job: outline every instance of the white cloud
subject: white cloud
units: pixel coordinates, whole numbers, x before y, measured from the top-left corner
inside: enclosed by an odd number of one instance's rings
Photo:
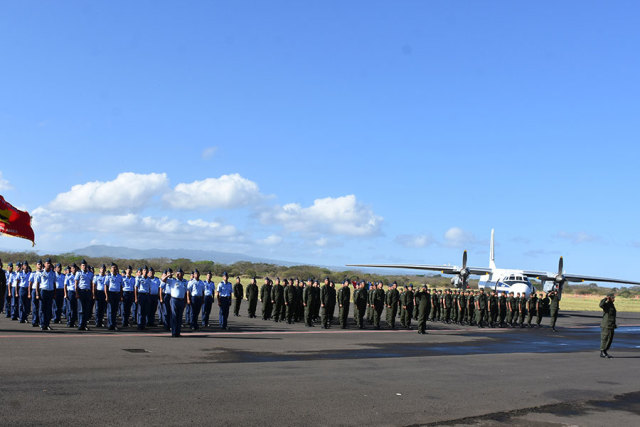
[[[478,242],[473,234],[462,229],[458,227],[452,227],[445,232],[444,237],[444,242],[445,246],[460,248],[468,245],[472,245]]]
[[[218,151],[218,147],[216,146],[213,146],[203,149],[202,154],[202,159],[207,160],[211,159],[216,153]]]
[[[70,191],[58,194],[49,206],[54,210],[63,211],[92,212],[99,211],[129,211],[142,208],[148,204],[153,197],[161,194],[166,190],[168,182],[167,175],[163,173],[138,174],[130,172],[126,172],[118,175],[115,180],[105,182],[97,181],[74,185]]]
[[[375,214],[370,208],[358,202],[353,194],[341,197],[333,198],[329,197],[315,200],[312,206],[305,208],[296,203],[288,204],[263,213],[260,217],[264,223],[278,223],[290,231],[308,233],[323,233],[336,235],[357,236],[371,236],[379,233],[381,224],[383,219]]]
[[[328,245],[329,241],[326,237],[322,237],[314,241],[314,243],[318,246],[320,247],[324,247]]]
[[[403,235],[398,235],[395,240],[399,245],[409,248],[422,248],[430,245],[434,243],[433,238],[429,235],[422,234],[418,235],[405,234]]]
[[[556,237],[561,239],[570,241],[572,243],[576,244],[592,242],[600,240],[599,236],[592,235],[585,232],[569,232],[561,231],[556,234]]]
[[[271,246],[277,245],[281,243],[283,239],[281,238],[283,237],[273,234],[263,239],[259,240],[259,243],[264,245]]]
[[[0,191],[3,191],[12,189],[12,186],[10,185],[9,181],[3,178],[2,171],[0,171]]]
[[[230,209],[250,205],[259,202],[265,197],[261,195],[257,184],[237,174],[223,175],[219,178],[209,178],[199,181],[195,181],[191,183],[179,183],[172,192],[165,194],[164,199],[172,208],[193,209],[205,207],[212,208],[223,208]]]

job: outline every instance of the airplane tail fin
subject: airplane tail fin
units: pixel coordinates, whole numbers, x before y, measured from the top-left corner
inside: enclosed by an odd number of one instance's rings
[[[495,261],[494,242],[494,229],[492,229],[491,232],[490,252],[490,260],[489,265],[491,269],[495,269],[496,268]]]

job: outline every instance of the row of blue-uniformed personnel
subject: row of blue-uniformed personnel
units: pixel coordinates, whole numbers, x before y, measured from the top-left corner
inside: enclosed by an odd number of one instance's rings
[[[0,296],[6,304],[6,316],[24,323],[32,313],[32,326],[51,331],[50,322],[61,323],[63,314],[66,318],[68,327],[74,327],[78,320],[78,330],[88,330],[88,323],[93,312],[96,327],[102,327],[106,313],[109,330],[117,330],[117,316],[121,315],[123,328],[129,326],[129,319],[133,318],[139,330],[149,326],[154,326],[157,312],[166,330],[171,329],[174,336],[179,336],[183,313],[186,307],[186,319],[192,329],[199,329],[198,319],[202,313],[202,326],[208,326],[212,305],[216,298],[220,307],[219,321],[222,328],[226,330],[232,287],[225,272],[222,282],[217,285],[211,281],[211,273],[207,274],[206,280],[200,280],[200,273],[195,269],[189,282],[184,279],[184,272],[179,268],[174,279],[171,269],[164,272],[161,279],[156,277],[153,268],[141,267],[134,276],[130,265],[121,276],[116,264],[112,263],[109,270],[104,264],[96,275],[84,259],[79,267],[74,264],[63,271],[60,264],[53,265],[51,259],[37,262],[35,271],[25,262],[10,263],[4,274],[7,286],[6,295]]]

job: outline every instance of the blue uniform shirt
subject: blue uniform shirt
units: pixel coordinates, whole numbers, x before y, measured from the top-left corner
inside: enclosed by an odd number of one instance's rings
[[[150,295],[159,295],[159,290],[161,285],[160,280],[160,279],[156,277],[151,277],[153,278],[147,278],[150,288]]]
[[[205,281],[204,284],[204,296],[213,296],[216,286],[214,282],[210,281]]]
[[[217,292],[218,292],[220,297],[231,297],[232,293],[232,284],[229,282],[225,282],[223,281],[218,284],[217,288]]]
[[[191,296],[203,296],[204,288],[204,284],[202,281],[193,279],[188,282],[188,288],[187,288]]]
[[[62,273],[56,273],[56,289],[64,289],[65,285],[65,283],[66,275]]]
[[[109,292],[119,292],[123,289],[124,285],[124,278],[119,274],[114,275],[110,275],[105,277],[105,285]]]
[[[72,273],[68,273],[70,274],[65,275],[65,284],[67,288],[68,291],[75,291],[75,277]]]
[[[123,286],[122,290],[126,292],[133,292],[135,288],[135,277],[131,276],[126,276],[122,277],[123,282]]]
[[[181,280],[173,278],[166,278],[166,285],[165,292],[170,293],[172,298],[178,298],[182,299],[186,297],[185,296],[187,289],[187,281],[183,279]]]
[[[98,274],[93,277],[93,283],[95,286],[95,290],[97,291],[104,292],[105,285],[105,281],[107,276],[105,275]]]
[[[12,287],[15,288],[16,286],[16,282],[19,276],[19,272],[11,272],[9,276],[9,281]]]
[[[93,277],[93,274],[87,270],[87,271],[84,272],[80,271],[77,272],[75,277],[75,281],[78,282],[78,288],[82,290],[91,290],[91,286]]]
[[[14,282],[18,280],[19,280],[19,287],[22,288],[27,288],[29,285],[30,280],[32,281],[35,277],[35,273],[32,273],[20,271],[14,278]]]
[[[135,286],[139,294],[140,293],[144,293],[148,294],[150,289],[150,284],[147,278],[143,277],[136,277],[135,282]]]
[[[55,271],[52,270],[48,271],[43,271],[39,273],[35,283],[39,283],[39,289],[42,290],[51,291],[55,290],[56,282],[56,275]]]

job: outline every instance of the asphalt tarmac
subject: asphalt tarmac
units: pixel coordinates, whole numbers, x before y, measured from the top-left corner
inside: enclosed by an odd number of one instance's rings
[[[428,322],[428,335],[420,335],[414,330],[387,330],[325,329],[247,318],[245,302],[240,317],[230,317],[230,331],[221,331],[215,326],[199,332],[184,332],[182,338],[173,338],[159,328],[139,333],[132,327],[115,333],[96,328],[86,333],[55,324],[51,333],[0,316],[0,424],[5,425],[188,425],[377,425],[519,425],[542,426],[571,425],[637,425],[640,414],[640,314],[618,313],[618,328],[611,351],[613,359],[599,358],[599,313],[563,313],[558,320],[559,332],[554,334],[547,326],[539,329],[484,329]]]

